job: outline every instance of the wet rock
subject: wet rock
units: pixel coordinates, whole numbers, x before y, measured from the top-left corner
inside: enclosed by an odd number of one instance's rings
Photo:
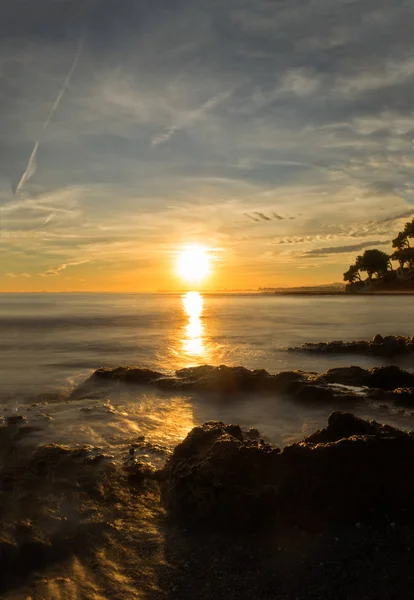
[[[210,422],[194,429],[176,449],[164,467],[164,480],[161,484],[162,500],[171,518],[190,526],[206,526],[212,529],[257,529],[289,523],[306,528],[334,522],[360,522],[397,516],[400,520],[414,517],[414,478],[406,468],[414,458],[414,436],[390,427],[364,421],[350,414],[335,412],[329,419],[327,428],[317,432],[302,442],[288,446],[281,452],[269,445],[249,439],[243,433],[241,439],[232,435],[231,430],[221,422]]]
[[[391,357],[414,351],[414,344],[411,337],[395,336],[388,336],[384,337],[378,334],[370,341],[343,341],[341,340],[329,342],[306,343],[299,347],[289,348],[290,351],[321,353],[335,353],[372,355],[386,357]]]
[[[405,406],[412,407],[414,404],[414,386],[409,388],[398,388],[393,391],[393,400],[397,406]]]
[[[94,372],[93,377],[97,378],[114,380],[128,382],[126,383],[146,384],[151,383],[160,378],[163,377],[163,374],[152,370],[133,367],[118,367],[116,368],[100,368]]]
[[[292,393],[298,389],[306,379],[306,374],[299,371],[290,371],[282,372],[272,375],[264,370],[250,370],[243,367],[229,367],[222,365],[217,367],[206,365],[183,369],[176,371],[177,379],[173,380],[164,378],[158,381],[156,385],[166,389],[170,388],[190,389],[204,392],[225,393],[229,394],[260,391],[269,392]]]
[[[391,437],[406,436],[405,433],[388,425],[383,425],[373,421],[367,421],[357,417],[350,413],[346,413],[334,411],[328,419],[328,426],[324,429],[318,430],[303,441],[314,444],[335,442],[345,438],[350,438],[353,436],[374,436]]]
[[[334,399],[335,395],[334,391],[330,388],[319,385],[303,385],[298,391],[295,395],[295,398],[299,400],[308,402],[317,403],[317,402],[326,403],[330,402]]]
[[[368,386],[371,387],[380,388],[386,390],[394,390],[400,387],[409,387],[414,386],[414,374],[410,373],[395,366],[386,366],[377,368],[369,369]]]
[[[315,381],[322,383],[336,383],[353,386],[361,387],[379,388],[383,390],[393,390],[402,387],[414,387],[414,374],[410,373],[395,366],[388,366],[370,369],[367,370],[357,366],[343,367],[330,369],[316,378]]]
[[[260,439],[260,432],[255,428],[250,428],[246,433],[245,435],[250,438],[255,439]]]
[[[156,469],[151,465],[140,460],[136,458],[130,454],[124,462],[124,469],[127,474],[129,483],[132,484],[138,484],[142,483],[145,479],[152,479],[156,478]]]
[[[213,367],[208,365],[177,371],[177,376],[182,380],[191,382],[194,388],[201,391],[229,393],[248,391],[259,389],[266,385],[267,381],[271,376],[265,371],[252,371],[243,367],[228,367],[224,365]]]
[[[27,422],[27,419],[22,415],[14,415],[6,417],[6,423],[8,426],[17,425],[21,425]]]
[[[229,523],[237,522],[242,525],[260,520],[266,502],[263,484],[267,473],[272,470],[271,465],[273,458],[280,451],[265,444],[242,437],[234,437],[231,432],[235,429],[220,422],[209,422],[200,427],[194,428],[183,442],[176,447],[164,470],[165,480],[161,486],[162,502],[173,517],[182,521],[207,522],[212,519],[224,526]]]
[[[327,383],[336,383],[338,384],[359,387],[368,385],[368,371],[358,366],[352,366],[348,367],[339,367],[330,369],[316,378],[316,381]]]

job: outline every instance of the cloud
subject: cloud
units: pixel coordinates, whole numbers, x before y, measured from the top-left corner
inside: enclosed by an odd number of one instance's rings
[[[80,28],[89,9],[83,1],[38,0],[34,14],[23,11],[16,22],[9,7],[2,7],[0,66],[0,203],[3,234],[0,238],[4,269],[13,274],[26,272],[56,275],[71,265],[90,260],[81,270],[95,276],[100,265],[110,286],[123,272],[137,271],[131,281],[145,282],[146,264],[156,273],[165,267],[170,247],[190,239],[225,248],[228,255],[237,256],[241,278],[253,263],[260,277],[273,279],[276,265],[290,261],[293,252],[324,252],[320,265],[341,263],[344,253],[330,249],[357,246],[368,240],[390,239],[414,213],[413,151],[414,127],[414,71],[410,1],[398,0],[391,4],[337,0],[334,11],[326,0],[297,0],[293,3],[256,0],[201,3],[178,1],[172,11],[167,2],[155,6],[130,0],[120,3],[114,20],[113,3],[102,1],[89,27],[87,43],[60,106],[38,148],[36,174],[18,198],[10,194],[11,175],[30,169],[30,153],[50,110],[50,99],[59,98],[63,78],[73,61]]]
[[[264,214],[265,213],[257,212],[253,213],[259,217],[259,219],[266,221],[271,221],[272,219]]]
[[[195,124],[205,116],[210,111],[229,98],[230,92],[229,91],[221,93],[215,95],[196,109],[182,114],[177,123],[169,127],[166,127],[164,131],[152,137],[151,142],[152,148],[169,141],[173,135],[179,131],[191,126]]]
[[[370,247],[381,246],[385,244],[390,245],[390,240],[379,240],[368,242],[364,242],[356,244],[312,249],[301,253],[301,258],[317,258],[321,257],[352,252],[361,250]]]
[[[84,260],[74,261],[72,262],[64,263],[56,267],[52,267],[47,270],[47,271],[43,273],[39,273],[39,275],[43,277],[60,275],[61,272],[69,267],[76,266],[90,262],[89,258]]]

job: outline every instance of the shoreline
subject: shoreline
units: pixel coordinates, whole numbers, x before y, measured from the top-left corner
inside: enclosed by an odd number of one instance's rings
[[[285,292],[279,291],[277,292],[264,292],[263,295],[272,296],[342,296],[346,297],[375,296],[414,296],[414,291],[384,291],[366,292],[350,293],[343,291],[287,291]]]

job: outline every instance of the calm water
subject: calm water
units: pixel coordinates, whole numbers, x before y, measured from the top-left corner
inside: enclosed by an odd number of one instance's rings
[[[179,295],[0,295],[1,402],[4,410],[18,410],[36,395],[70,388],[100,366],[137,365],[169,372],[182,367],[201,363],[243,365],[249,368],[264,368],[271,372],[289,369],[301,369],[320,372],[331,366],[354,364],[373,366],[386,362],[378,358],[337,356],[326,357],[287,353],[285,348],[309,341],[367,339],[376,334],[413,334],[412,297],[292,297],[249,295],[205,295],[189,293]],[[127,414],[128,427],[144,429],[148,433],[169,419],[173,441],[183,436],[195,422],[217,417],[259,426],[277,441],[299,436],[310,417],[294,407],[284,407],[283,415],[261,399],[235,407],[214,407],[181,398],[160,401],[156,395],[129,399],[125,395],[115,403],[120,412],[118,427],[125,427],[123,420]],[[62,415],[62,432],[75,431],[79,437],[79,427],[74,416],[82,407],[47,403],[47,412]],[[89,441],[99,428],[96,423],[82,428],[84,441]],[[320,414],[313,412],[309,428],[330,413],[328,408]],[[410,359],[400,359],[400,364],[410,369]],[[174,405],[178,411],[174,417],[170,414]],[[114,397],[108,399],[114,406]],[[117,418],[111,417],[113,426]]]

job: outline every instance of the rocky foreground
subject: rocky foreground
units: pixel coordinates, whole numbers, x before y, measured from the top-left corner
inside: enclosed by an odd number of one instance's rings
[[[106,393],[108,384],[120,382],[133,385],[154,387],[164,392],[201,393],[217,398],[236,399],[242,394],[275,394],[306,403],[328,403],[351,406],[369,400],[392,403],[398,406],[414,407],[414,374],[394,366],[388,366],[366,369],[356,366],[333,368],[321,374],[298,371],[288,371],[271,374],[264,370],[252,370],[242,367],[235,367],[203,365],[179,370],[172,376],[167,376],[161,372],[133,367],[102,368],[95,371],[91,377],[73,391],[71,398],[94,398]]]
[[[298,347],[294,347],[287,349],[291,352],[304,352],[322,354],[349,354],[373,356],[391,358],[412,354],[414,353],[414,336],[382,336],[378,333],[372,340],[352,341],[343,341],[341,340],[328,342],[306,343]]]
[[[124,460],[117,462],[99,448],[28,444],[32,432],[23,419],[13,418],[0,428],[1,485],[0,593],[9,594],[26,586],[24,597],[88,597],[170,599],[213,598],[313,599],[344,598],[409,598],[414,581],[411,552],[414,547],[414,479],[411,468],[414,458],[414,434],[357,418],[349,413],[333,412],[326,427],[298,443],[280,449],[267,444],[256,430],[243,431],[239,426],[212,421],[193,429],[167,460],[163,469],[155,470],[140,460],[134,444],[125,449]]]

